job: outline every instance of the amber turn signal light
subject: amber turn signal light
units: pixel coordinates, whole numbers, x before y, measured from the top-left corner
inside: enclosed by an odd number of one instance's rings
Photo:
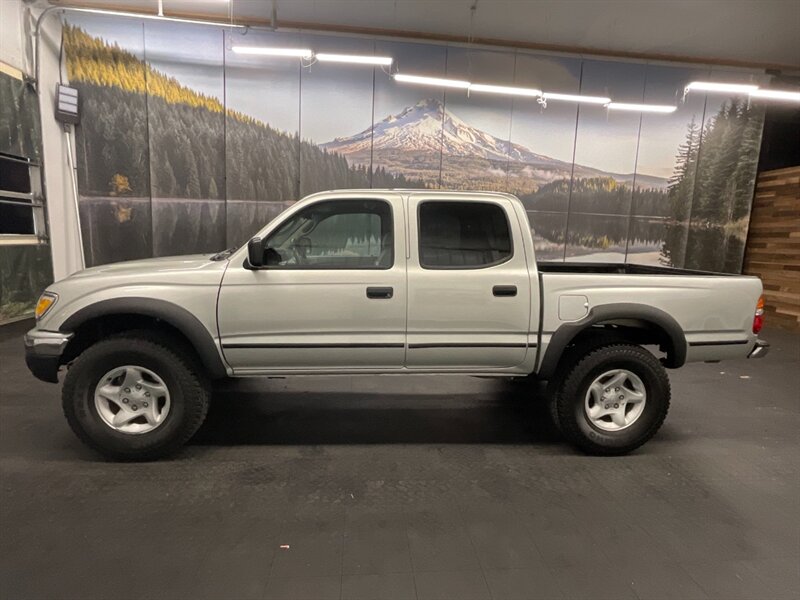
[[[57,300],[57,296],[54,294],[48,292],[44,292],[41,296],[38,301],[35,310],[35,318],[38,320],[54,305]]]

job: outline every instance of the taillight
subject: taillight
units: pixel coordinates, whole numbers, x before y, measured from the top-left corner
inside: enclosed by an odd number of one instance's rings
[[[758,300],[754,317],[753,323],[752,330],[754,334],[758,334],[761,330],[763,326],[764,318],[764,301],[763,296]]]

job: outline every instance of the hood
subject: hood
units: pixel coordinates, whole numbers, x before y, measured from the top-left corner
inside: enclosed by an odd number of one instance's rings
[[[189,307],[193,311],[206,316],[201,320],[211,322],[221,281],[229,262],[225,260],[212,261],[209,254],[169,257],[130,261],[93,267],[76,273],[49,286],[46,290],[59,296],[53,309],[47,312],[36,325],[41,329],[56,331],[66,319],[89,305],[109,300],[129,298],[147,298]]]
[[[211,254],[192,255],[154,258],[121,262],[88,268],[71,275],[70,278],[93,277],[107,275],[131,275],[139,273],[163,274],[178,271],[183,272],[202,269],[214,266],[224,265],[226,261],[219,261],[215,262],[210,260]]]

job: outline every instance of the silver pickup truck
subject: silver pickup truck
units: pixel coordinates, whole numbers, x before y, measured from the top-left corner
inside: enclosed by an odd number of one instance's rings
[[[554,422],[567,440],[588,453],[607,455],[628,453],[655,435],[668,413],[671,391],[665,370],[690,362],[764,356],[769,346],[757,337],[763,317],[760,282],[756,277],[723,275],[626,264],[537,263],[525,208],[515,196],[499,193],[404,190],[347,190],[314,194],[293,205],[241,248],[215,254],[134,261],[86,269],[48,287],[37,304],[36,325],[25,337],[27,365],[38,378],[55,383],[64,367],[63,408],[68,422],[81,441],[112,458],[134,460],[157,458],[180,447],[197,431],[206,416],[213,380],[228,377],[352,374],[445,374],[518,377],[549,381],[547,399]]]

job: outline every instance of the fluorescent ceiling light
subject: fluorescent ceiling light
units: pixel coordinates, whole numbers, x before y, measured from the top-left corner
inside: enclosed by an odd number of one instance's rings
[[[768,99],[800,102],[800,92],[796,91],[765,89],[760,89],[752,91],[749,95],[752,97]]]
[[[244,25],[218,21],[208,21],[197,19],[188,19],[184,18],[163,16],[142,13],[121,11],[115,10],[87,8],[71,7],[62,7],[66,10],[77,12],[89,13],[131,18],[168,21],[183,23],[236,28],[244,28],[248,27]]]
[[[617,110],[643,112],[664,113],[671,113],[677,110],[677,106],[665,105],[635,104],[631,103],[622,103],[612,102],[607,105],[608,110]]]
[[[558,100],[605,105],[610,103],[611,99],[607,97],[602,97],[578,95],[554,93],[544,92],[543,97],[544,101],[553,100]]]
[[[393,76],[396,81],[407,83],[445,87],[451,88],[468,89],[470,86],[470,82],[461,80],[457,80],[411,75],[407,75],[398,73]]]
[[[393,57],[375,56],[353,55],[318,53],[314,55],[316,59],[322,62],[334,62],[360,64],[365,64],[386,66],[390,66],[393,61]]]
[[[470,92],[482,92],[509,95],[525,96],[530,97],[540,97],[543,91],[536,89],[482,84],[476,84],[474,83],[469,85]]]
[[[687,91],[701,91],[727,93],[750,93],[758,89],[758,86],[753,84],[744,84],[713,82],[695,81],[688,84],[686,88]]]
[[[304,58],[309,59],[314,55],[311,49],[293,48],[263,47],[258,46],[233,46],[232,51],[239,54],[260,55],[275,56]]]

